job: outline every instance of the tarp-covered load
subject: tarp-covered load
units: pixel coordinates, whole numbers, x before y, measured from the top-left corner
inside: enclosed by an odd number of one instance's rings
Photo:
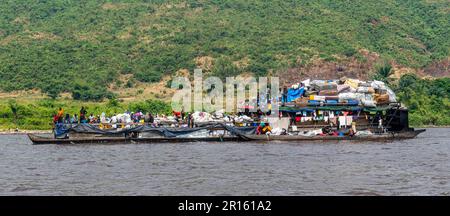
[[[292,88],[288,89],[287,96],[287,102],[291,102],[302,96],[304,92],[304,88],[303,87],[301,88],[296,88],[298,89]]]
[[[256,128],[252,126],[244,127],[237,127],[231,126],[224,124],[220,123],[202,127],[189,128],[153,127],[149,125],[139,125],[135,127],[130,128],[114,129],[101,129],[94,125],[88,124],[57,124],[55,130],[54,130],[56,137],[61,138],[66,137],[70,132],[81,134],[95,134],[99,135],[120,136],[126,136],[132,133],[147,134],[152,134],[156,136],[163,137],[185,137],[197,134],[202,131],[213,131],[216,129],[222,129],[228,131],[232,135],[236,136],[240,136],[252,134],[255,134]]]

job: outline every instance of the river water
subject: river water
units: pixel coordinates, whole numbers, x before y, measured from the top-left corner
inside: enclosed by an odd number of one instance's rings
[[[61,145],[32,145],[25,135],[0,135],[0,195],[450,195],[450,128],[432,128],[419,135],[416,139],[390,142],[352,142],[276,143],[267,144],[255,143],[188,143],[166,144],[119,144],[107,145],[103,144]]]

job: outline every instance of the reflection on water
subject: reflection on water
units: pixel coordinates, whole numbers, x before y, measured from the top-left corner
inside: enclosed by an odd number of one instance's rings
[[[450,195],[450,128],[428,129],[416,139],[381,143],[371,142],[360,143],[350,142],[278,143],[267,144],[255,143],[185,143],[170,144],[56,145],[32,145],[26,136],[0,135],[0,195]]]

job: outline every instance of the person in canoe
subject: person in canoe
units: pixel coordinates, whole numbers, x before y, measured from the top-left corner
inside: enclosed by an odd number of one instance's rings
[[[267,124],[263,122],[261,122],[259,126],[258,126],[256,130],[256,134],[259,135],[270,133],[272,129],[268,123]]]

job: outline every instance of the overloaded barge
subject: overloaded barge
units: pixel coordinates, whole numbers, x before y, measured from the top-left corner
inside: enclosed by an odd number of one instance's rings
[[[175,118],[155,119],[155,123],[131,123],[126,114],[116,122],[109,121],[96,124],[57,124],[53,134],[44,135],[28,134],[33,144],[66,144],[89,143],[162,143],[212,141],[218,142],[235,141],[243,142],[302,141],[333,141],[346,140],[369,141],[379,141],[414,138],[426,130],[417,130],[409,127],[408,118],[408,109],[398,103],[392,90],[382,82],[378,81],[365,82],[354,79],[343,78],[339,80],[306,80],[282,90],[280,98],[267,100],[272,102],[279,101],[279,116],[272,117],[261,112],[250,112],[248,107],[236,115],[226,115],[222,112],[216,112],[212,114],[201,112],[194,112],[189,120],[193,123],[194,127],[188,127]],[[261,105],[259,100],[256,104]]]

